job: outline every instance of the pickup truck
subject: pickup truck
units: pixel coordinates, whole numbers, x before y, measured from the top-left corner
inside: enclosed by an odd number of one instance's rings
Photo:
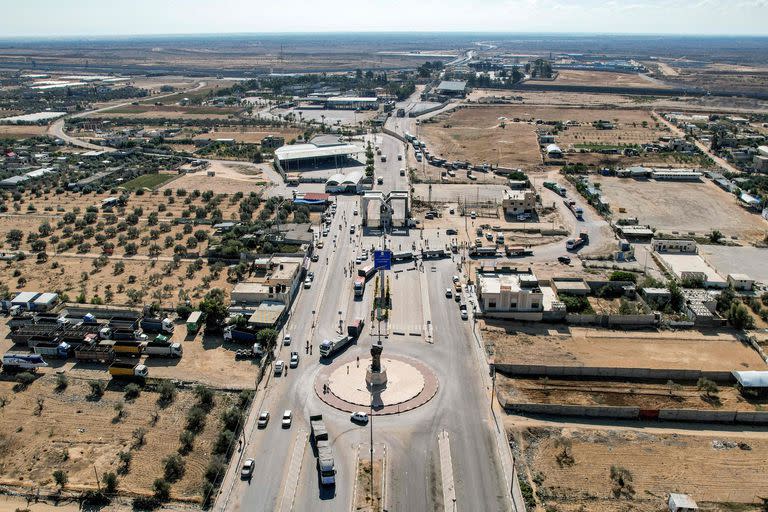
[[[128,362],[114,361],[109,367],[109,372],[112,377],[119,378],[140,378],[142,379],[147,377],[149,372],[145,365]]]

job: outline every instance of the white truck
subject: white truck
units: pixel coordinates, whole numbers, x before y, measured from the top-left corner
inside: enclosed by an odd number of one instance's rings
[[[339,351],[347,345],[352,341],[351,337],[347,335],[342,335],[337,337],[332,340],[323,340],[320,345],[319,349],[321,357],[328,357],[333,354]]]
[[[42,367],[47,367],[48,365],[43,359],[42,355],[25,353],[5,353],[2,358],[2,363],[4,368],[10,370],[35,370]]]
[[[336,472],[332,449],[330,445],[327,429],[324,423],[322,414],[310,415],[311,437],[310,441],[315,443],[317,451],[317,467],[320,477],[320,481],[322,485],[335,485],[335,476]]]
[[[144,353],[148,355],[176,358],[181,358],[183,353],[183,349],[180,343],[170,343],[166,344],[154,343],[148,343],[144,349]]]

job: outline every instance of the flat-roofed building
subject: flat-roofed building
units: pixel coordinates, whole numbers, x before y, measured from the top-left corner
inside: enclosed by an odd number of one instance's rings
[[[502,201],[502,206],[506,215],[511,216],[526,213],[532,213],[535,211],[536,199],[536,194],[531,190],[515,190],[513,191],[505,190]]]
[[[460,97],[462,98],[466,96],[467,88],[467,81],[441,81],[435,89],[435,92],[439,95],[453,97]]]
[[[682,239],[654,239],[651,245],[653,250],[660,253],[683,253],[694,254],[698,253],[698,248],[696,240]]]
[[[504,317],[536,320],[540,320],[544,309],[544,295],[537,278],[530,269],[524,271],[508,268],[497,268],[492,271],[479,270],[477,274],[477,288],[479,305],[484,315],[491,316],[501,313]]]
[[[363,151],[359,146],[347,143],[325,146],[320,146],[313,143],[287,145],[277,148],[274,152],[276,159],[284,172],[292,171],[310,170],[333,167],[342,167],[355,164],[360,165],[355,159]]]

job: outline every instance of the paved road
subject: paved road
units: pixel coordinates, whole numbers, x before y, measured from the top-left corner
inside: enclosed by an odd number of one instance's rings
[[[57,120],[49,126],[47,131],[50,136],[59,138],[71,145],[82,148],[97,151],[114,152],[116,149],[104,146],[92,144],[75,137],[68,135],[65,131],[65,119],[70,118],[80,118],[121,107],[129,105],[138,100],[133,100],[109,105],[96,109],[77,113]],[[181,92],[186,93],[197,90],[205,86],[207,82],[201,81],[194,86]],[[174,92],[150,97],[153,102],[172,95],[178,94],[181,91],[174,91]],[[146,101],[141,99],[139,102]]]
[[[379,245],[380,239],[372,237],[350,236],[343,220],[360,222],[352,213],[359,198],[340,196],[337,214],[319,260],[312,268],[316,275],[312,288],[300,292],[287,328],[294,340],[292,349],[301,352],[300,368],[270,382],[262,408],[271,411],[273,418],[267,429],[249,432],[245,457],[254,457],[258,468],[252,482],[236,482],[228,501],[219,499],[216,510],[248,510],[273,510],[281,504],[283,496],[295,496],[294,510],[347,510],[351,507],[355,456],[359,444],[368,442],[369,431],[350,422],[347,414],[332,409],[319,401],[313,390],[313,382],[320,368],[317,346],[320,341],[335,334],[340,316],[345,321],[360,316],[368,317],[373,293],[369,284],[364,301],[355,301],[351,296],[351,278],[343,272],[361,246]],[[490,413],[488,390],[479,377],[489,369],[473,355],[473,339],[468,321],[461,321],[456,303],[444,297],[444,291],[457,271],[453,260],[425,264],[424,280],[409,277],[407,286],[398,286],[399,278],[391,274],[393,300],[404,323],[423,324],[425,320],[419,282],[426,282],[429,317],[434,326],[434,344],[427,343],[423,336],[393,336],[384,340],[385,354],[390,351],[419,359],[433,368],[441,383],[435,398],[423,407],[400,415],[377,417],[374,421],[375,442],[386,444],[388,465],[387,506],[389,510],[432,510],[441,508],[438,433],[446,428],[450,436],[457,495],[457,508],[474,509],[481,503],[483,510],[511,510],[498,460]],[[285,488],[297,433],[302,429],[309,429],[307,418],[313,412],[323,412],[330,434],[338,471],[337,484],[333,492],[322,489],[318,484],[312,451],[306,442],[296,489]],[[375,341],[369,326],[356,345],[348,348],[346,354],[365,356]],[[290,430],[281,429],[278,420],[284,409],[294,410],[294,424]],[[415,233],[410,237],[394,237],[389,244],[409,244],[419,236]],[[307,339],[314,345],[314,354],[307,355],[304,349]],[[395,269],[416,274],[410,263]],[[333,250],[333,233],[339,236],[338,247]],[[280,358],[288,359],[288,348],[282,348]]]

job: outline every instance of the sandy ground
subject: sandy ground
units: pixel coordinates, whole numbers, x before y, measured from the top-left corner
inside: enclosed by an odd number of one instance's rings
[[[68,490],[95,488],[94,467],[99,474],[118,470],[118,452],[130,450],[133,456],[129,473],[119,476],[119,490],[127,493],[150,494],[152,482],[163,474],[163,459],[177,450],[179,433],[184,429],[186,412],[197,401],[191,391],[178,391],[175,401],[164,409],[157,405],[157,393],[145,391],[134,401],[125,403],[121,388],[112,382],[99,400],[87,399],[90,392],[88,381],[70,377],[67,388],[61,392],[54,391],[56,381],[52,374],[40,378],[24,391],[12,392],[13,382],[0,382],[0,392],[7,400],[0,418],[2,446],[0,453],[0,480],[1,484],[31,488],[41,486],[50,490],[54,488],[51,473],[55,467],[68,472]],[[210,457],[210,451],[219,429],[218,417],[233,396],[218,394],[215,408],[209,413],[204,430],[196,437],[193,451],[185,456],[186,470],[181,480],[172,486],[172,498],[197,501],[204,472]],[[132,449],[132,432],[138,428],[146,428],[146,445]],[[116,422],[114,406],[119,402],[124,402],[125,418]],[[157,423],[152,425],[151,415],[155,410],[160,415]],[[38,398],[42,399],[42,411],[38,414]]]
[[[716,229],[729,237],[733,235],[749,240],[763,239],[768,228],[768,223],[758,215],[749,212],[738,205],[734,196],[723,191],[707,180],[703,182],[665,182],[604,177],[595,177],[594,182],[599,183],[604,196],[611,206],[612,211],[621,217],[637,217],[641,224],[648,224],[664,232],[677,231],[683,234],[690,232],[706,234]],[[624,208],[626,212],[619,213],[620,208]]]
[[[233,194],[237,192],[249,193],[262,191],[266,185],[271,181],[259,171],[259,166],[244,163],[217,161],[211,161],[210,166],[200,171],[188,173],[167,184],[163,185],[159,190],[185,188],[189,190],[210,190],[217,194]],[[215,176],[207,176],[210,171],[214,172]]]
[[[297,129],[293,130],[283,129],[279,129],[260,131],[249,131],[244,126],[242,130],[234,131],[223,130],[221,131],[213,131],[193,137],[199,139],[226,139],[230,138],[239,142],[250,143],[260,143],[265,136],[272,135],[279,135],[284,137],[287,143],[296,138],[302,132]]]
[[[755,503],[767,490],[764,475],[767,468],[768,440],[761,438],[742,439],[738,435],[724,433],[716,436],[649,433],[619,430],[582,430],[546,428],[530,428],[523,431],[518,446],[524,454],[522,465],[538,478],[540,495],[547,496],[545,503],[563,511],[590,510],[613,510],[656,511],[665,510],[665,500],[670,492],[688,493],[706,510],[734,510],[715,503],[728,502],[743,504]],[[635,494],[632,500],[613,498],[610,470],[613,465],[626,468],[631,475]],[[574,463],[560,465],[555,457],[563,451],[559,439],[568,439],[572,445],[569,451]]]
[[[0,138],[22,139],[34,136],[44,135],[47,130],[47,126],[27,125],[10,125],[0,124]]]
[[[574,85],[604,87],[628,87],[651,88],[667,88],[667,86],[656,81],[649,80],[636,73],[622,73],[602,71],[563,69],[565,70],[558,70],[558,76],[552,85]],[[545,81],[533,81],[532,83],[540,84],[541,83],[550,83]]]
[[[505,114],[497,114],[496,109],[474,108],[464,108],[449,114],[441,114],[435,117],[428,123],[422,125],[419,136],[425,140],[431,152],[449,160],[465,160],[477,164],[498,164],[503,167],[526,167],[541,164],[541,157],[536,136],[535,126],[527,123],[513,123],[507,120],[503,129],[498,118]]]
[[[693,369],[717,371],[730,371],[734,369],[767,369],[765,364],[754,350],[738,341],[734,336],[728,333],[689,331],[666,332],[646,331],[635,331],[631,332],[544,326],[520,326],[510,322],[489,321],[482,324],[484,340],[495,345],[495,360],[500,363],[631,368],[652,368]]]
[[[732,410],[754,411],[765,405],[765,400],[749,402],[733,387],[721,386],[716,401],[707,398],[693,385],[688,385],[672,390],[664,383],[649,384],[632,382],[598,381],[510,378],[499,374],[497,378],[497,387],[501,401],[554,404],[605,406],[635,406],[645,409],[673,408],[677,409]]]

